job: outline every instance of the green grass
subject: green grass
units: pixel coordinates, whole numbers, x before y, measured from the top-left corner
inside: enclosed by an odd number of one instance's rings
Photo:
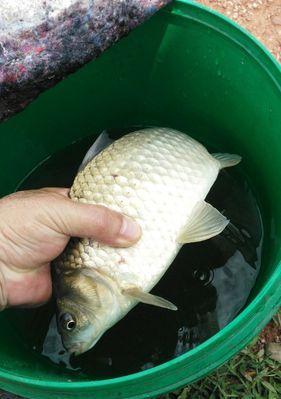
[[[235,357],[212,374],[197,382],[179,391],[162,396],[161,399],[224,399],[228,398],[251,399],[277,399],[281,398],[281,363],[271,359],[266,352],[266,346],[268,342],[268,336],[263,334],[258,337],[246,348]],[[280,338],[281,327],[281,313],[277,314],[271,323],[272,327],[272,331],[277,332],[278,337],[274,336],[277,343]]]

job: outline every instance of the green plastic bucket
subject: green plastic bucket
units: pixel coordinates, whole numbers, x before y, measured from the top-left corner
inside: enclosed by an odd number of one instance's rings
[[[9,311],[1,313],[0,346],[0,387],[30,398],[146,398],[156,396],[197,380],[212,371],[244,347],[263,327],[277,309],[281,295],[281,125],[281,68],[261,45],[247,33],[225,18],[192,2],[176,1],[104,54],[98,59],[42,95],[24,111],[0,126],[0,169],[1,195],[11,192],[31,169],[49,155],[82,137],[97,133],[106,127],[141,125],[169,126],[186,132],[222,150],[241,154],[244,160],[243,166],[258,197],[265,226],[265,241],[261,272],[245,309],[226,327],[210,339],[191,351],[152,369],[118,378],[94,381],[71,376],[43,362],[40,356],[24,347],[9,321]]]

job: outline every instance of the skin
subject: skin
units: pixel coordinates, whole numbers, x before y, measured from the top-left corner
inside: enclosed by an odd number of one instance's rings
[[[88,237],[112,246],[125,247],[132,245],[140,238],[141,232],[140,228],[132,219],[101,206],[83,204],[70,200],[68,196],[68,189],[60,188],[46,188],[42,189],[18,192],[0,199],[0,309],[11,306],[34,306],[47,302],[51,295],[52,289],[50,274],[50,263],[62,253],[71,236],[78,237]]]

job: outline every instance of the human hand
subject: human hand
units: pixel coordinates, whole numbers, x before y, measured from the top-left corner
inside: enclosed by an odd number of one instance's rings
[[[118,213],[101,206],[89,205],[72,201],[68,197],[68,190],[60,188],[46,188],[38,190],[22,191],[0,199],[0,310],[8,306],[34,305],[46,302],[50,298],[52,289],[50,273],[50,262],[61,254],[68,242],[71,236],[78,237],[90,237],[109,245],[124,247],[131,245],[139,239],[141,232],[140,227],[132,220]]]

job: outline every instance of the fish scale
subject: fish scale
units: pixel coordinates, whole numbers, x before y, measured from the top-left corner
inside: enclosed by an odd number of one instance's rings
[[[129,134],[118,140],[95,157],[77,176],[71,189],[70,196],[74,200],[90,204],[103,205],[134,218],[140,224],[143,233],[140,241],[134,246],[130,248],[113,248],[92,242],[93,256],[85,256],[87,246],[75,239],[70,245],[64,256],[64,262],[69,263],[74,267],[80,266],[82,258],[85,266],[97,268],[102,267],[104,272],[124,285],[135,283],[145,290],[150,290],[157,282],[181,247],[176,241],[177,236],[187,220],[190,213],[196,202],[204,199],[217,176],[219,169],[219,163],[207,152],[203,146],[184,134],[170,129],[148,129]],[[120,266],[111,253],[117,254],[120,259],[126,259],[122,266],[120,275]],[[69,261],[74,249],[78,250],[80,256],[74,255],[74,261]],[[131,281],[127,281],[127,271],[129,271]],[[176,171],[176,179],[174,174],[169,171]]]
[[[94,281],[101,293],[92,298],[92,309],[97,305],[96,311],[100,316],[94,320],[103,319],[103,327],[98,327],[99,335],[93,326],[83,330],[83,340],[78,342],[74,334],[66,336],[67,341],[74,343],[75,351],[80,353],[88,349],[97,341],[104,331],[112,326],[140,301],[175,310],[175,306],[162,298],[152,297],[149,292],[161,278],[174,259],[181,247],[185,243],[204,240],[220,233],[228,222],[225,217],[204,201],[221,168],[234,165],[240,161],[240,157],[227,154],[218,154],[212,155],[199,143],[185,134],[172,129],[162,128],[150,128],[127,134],[104,149],[95,156],[91,158],[91,148],[84,159],[90,160],[82,170],[78,173],[70,190],[70,196],[73,200],[89,204],[102,205],[135,219],[142,228],[142,236],[136,244],[128,248],[113,248],[90,239],[72,238],[64,253],[55,263],[57,276],[62,279],[71,270],[80,270],[90,281],[81,283],[84,287]],[[60,297],[58,301],[61,306],[76,310],[77,305],[73,299],[64,300]],[[78,296],[78,301],[87,302],[78,306],[79,310],[88,309],[91,297],[86,297],[82,300]],[[109,286],[112,292],[111,300],[107,290]],[[65,321],[71,316],[67,311]],[[68,288],[65,292],[69,294]]]

